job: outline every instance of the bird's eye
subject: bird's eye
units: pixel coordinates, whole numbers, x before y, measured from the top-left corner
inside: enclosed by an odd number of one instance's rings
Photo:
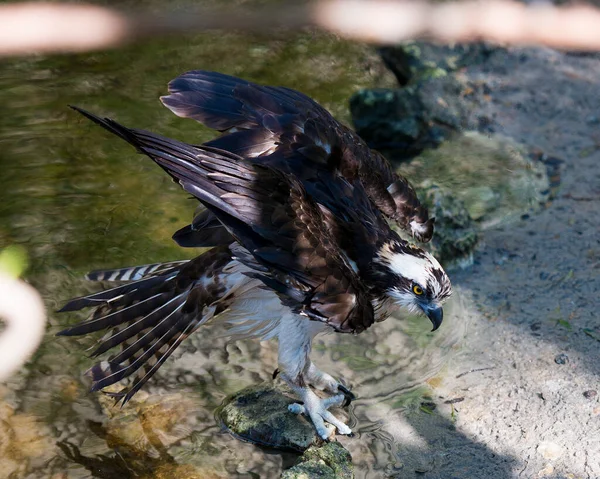
[[[422,288],[420,286],[415,284],[412,289],[415,294],[418,295],[422,295],[424,292]]]

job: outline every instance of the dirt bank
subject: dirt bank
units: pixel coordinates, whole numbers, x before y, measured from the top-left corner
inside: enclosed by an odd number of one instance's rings
[[[403,464],[396,477],[414,477],[437,478],[600,478],[600,329],[598,318],[600,271],[600,57],[571,55],[543,49],[517,49],[495,54],[485,63],[465,69],[468,78],[486,83],[491,93],[474,113],[473,121],[484,116],[493,130],[565,161],[561,166],[562,183],[556,199],[544,211],[504,227],[484,231],[473,268],[453,274],[453,280],[474,303],[473,311],[466,313],[469,328],[463,352],[446,368],[439,380],[432,380],[437,407],[434,414],[409,418],[415,431],[426,439],[431,454],[424,457],[422,450],[405,449]]]

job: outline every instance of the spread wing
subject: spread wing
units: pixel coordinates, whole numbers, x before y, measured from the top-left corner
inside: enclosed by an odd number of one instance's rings
[[[222,132],[222,136],[205,144],[269,165],[297,176],[318,203],[333,207],[336,198],[327,197],[327,188],[320,188],[318,184],[339,176],[351,183],[359,181],[371,200],[381,212],[420,241],[429,242],[433,233],[433,222],[407,179],[397,174],[381,154],[371,149],[353,132],[338,122],[323,108],[307,96],[289,88],[261,86],[235,77],[213,72],[191,71],[171,81],[169,85],[170,94],[160,99],[178,116],[192,118],[209,127]],[[200,225],[208,219],[204,217],[177,233],[176,241],[183,245],[187,243],[207,245],[220,239],[205,235],[199,240]]]
[[[197,147],[141,130],[127,128],[109,119],[103,119],[77,108],[84,115],[125,140],[150,157],[180,183],[185,190],[198,198],[252,256],[250,261],[241,254],[239,260],[246,261],[255,270],[251,274],[277,293],[282,302],[298,313],[327,324],[341,332],[361,332],[374,322],[374,314],[370,295],[351,266],[335,235],[336,229],[335,218],[307,194],[301,182],[294,177],[265,165],[247,160],[230,152],[206,146]]]

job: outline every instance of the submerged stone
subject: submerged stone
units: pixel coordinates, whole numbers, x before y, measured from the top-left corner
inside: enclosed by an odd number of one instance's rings
[[[301,452],[320,441],[312,424],[303,416],[294,414],[288,411],[288,405],[295,402],[287,388],[276,383],[262,383],[244,389],[228,397],[218,411],[217,415],[229,431],[239,438],[245,441],[282,450]]]
[[[338,442],[329,442],[320,447],[314,446],[310,448],[303,454],[299,463],[291,468],[283,472],[281,479],[313,479],[317,478],[328,479],[352,479],[354,476],[354,470],[350,453]]]

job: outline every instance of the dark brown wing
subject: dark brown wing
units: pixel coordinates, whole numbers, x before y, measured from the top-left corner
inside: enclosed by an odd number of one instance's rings
[[[359,181],[373,202],[381,212],[420,241],[429,241],[433,233],[433,219],[429,219],[427,209],[421,205],[414,190],[406,178],[399,176],[383,156],[370,148],[353,132],[335,120],[327,111],[305,95],[287,88],[262,86],[234,77],[213,72],[191,71],[180,76],[169,84],[170,95],[162,98],[163,103],[179,116],[192,118],[207,126],[226,133],[224,135],[206,144],[246,158],[260,158],[272,167],[295,174],[313,195],[313,189],[307,184],[330,180],[331,175],[341,175],[350,182]],[[314,197],[320,204],[335,203],[334,198]]]
[[[186,247],[209,247],[221,245],[229,245],[235,240],[228,231],[214,215],[211,211],[206,209],[203,205],[200,205],[200,210],[196,212],[192,223],[176,231],[172,237],[179,246]]]
[[[276,291],[284,304],[311,319],[321,321],[341,332],[361,332],[374,322],[374,314],[370,295],[350,265],[334,236],[335,225],[330,224],[332,217],[322,212],[322,208],[308,195],[300,182],[292,176],[264,165],[246,160],[229,152],[208,147],[197,147],[141,130],[129,129],[109,119],[103,119],[78,109],[89,118],[130,143],[150,157],[180,183],[183,188],[200,200],[244,247],[249,251],[262,267],[253,274],[267,286]]]

